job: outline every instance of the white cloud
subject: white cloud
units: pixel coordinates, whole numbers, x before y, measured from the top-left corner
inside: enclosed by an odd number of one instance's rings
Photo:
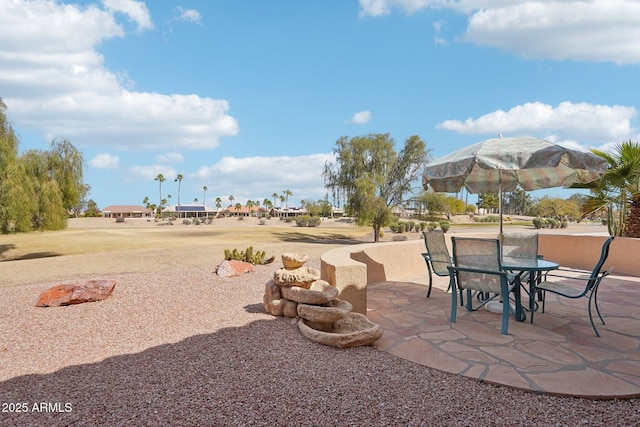
[[[242,203],[249,199],[262,201],[265,197],[271,199],[271,195],[275,192],[279,194],[286,189],[291,190],[293,194],[290,198],[290,203],[298,203],[302,199],[318,200],[323,198],[326,192],[322,175],[325,163],[329,161],[335,161],[334,154],[314,154],[303,156],[253,157],[238,158],[234,157],[224,157],[214,165],[204,166],[195,173],[188,176],[189,181],[195,181],[194,189],[207,184],[211,194],[232,194],[237,202]]]
[[[436,128],[449,130],[464,134],[512,135],[529,133],[534,134],[552,134],[561,139],[576,139],[586,141],[604,141],[628,139],[638,132],[633,128],[631,122],[637,117],[638,112],[634,107],[597,105],[586,103],[580,103],[562,102],[556,107],[538,102],[534,102],[516,106],[507,111],[498,110],[475,119],[469,118],[463,121],[459,120],[448,120],[438,124]]]
[[[150,14],[145,4],[142,2],[131,0],[103,0],[103,3],[107,11],[114,13],[123,13],[132,21],[137,25],[138,31],[154,28],[153,27]]]
[[[129,175],[126,179],[130,182],[137,182],[138,180],[147,181],[153,181],[160,174],[162,174],[166,180],[166,182],[173,181],[174,177],[177,176],[177,172],[174,168],[164,165],[157,164],[153,165],[136,165],[129,168]]]
[[[100,153],[90,160],[90,165],[98,169],[117,169],[119,166],[119,156],[114,156],[108,153]]]
[[[166,164],[171,163],[180,163],[184,161],[184,157],[181,153],[177,152],[166,152],[168,153],[161,154],[157,156],[156,157],[156,161],[160,163]]]
[[[391,9],[399,9],[408,14],[427,8],[447,8],[469,15],[468,27],[460,39],[470,43],[494,47],[529,58],[548,58],[558,60],[575,60],[623,64],[640,63],[640,2],[633,0],[578,0],[554,1],[509,0],[360,0],[361,16],[379,16],[391,13]]]
[[[355,113],[353,117],[349,120],[350,123],[359,124],[364,124],[368,123],[371,119],[372,117],[372,113],[368,110],[364,111],[363,111]]]
[[[177,12],[177,16],[171,20],[176,20],[194,23],[200,24],[202,20],[202,16],[197,10],[193,9],[186,9],[182,7],[178,6],[175,10]]]
[[[0,28],[4,29],[0,42],[0,92],[13,120],[23,127],[41,132],[49,139],[64,137],[79,145],[108,145],[112,148],[129,149],[156,149],[180,147],[190,149],[210,149],[218,146],[220,137],[236,135],[238,131],[237,121],[228,114],[229,106],[227,101],[201,97],[196,95],[169,95],[131,90],[135,85],[125,72],[114,73],[104,67],[104,59],[94,48],[104,40],[125,35],[125,31],[115,20],[114,13],[122,12],[135,22],[139,30],[152,27],[148,11],[143,3],[127,0],[105,0],[105,10],[101,10],[95,5],[85,7],[61,4],[52,0],[0,0]]]

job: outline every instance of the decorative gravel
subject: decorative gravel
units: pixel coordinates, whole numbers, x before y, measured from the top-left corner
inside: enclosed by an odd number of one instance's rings
[[[0,289],[0,426],[138,426],[389,426],[448,425],[473,426],[532,425],[555,426],[601,425],[640,426],[640,400],[596,401],[540,395],[492,385],[438,371],[403,360],[372,347],[339,349],[314,343],[302,336],[293,320],[268,316],[262,308],[264,286],[279,265],[274,264],[237,278],[223,279],[213,274],[213,268],[194,268],[158,273],[111,275],[103,277],[78,277],[75,281],[94,279],[114,279],[117,283],[113,294],[104,301],[65,307],[35,308],[39,293],[59,282]],[[313,260],[306,265],[319,267],[319,260]]]

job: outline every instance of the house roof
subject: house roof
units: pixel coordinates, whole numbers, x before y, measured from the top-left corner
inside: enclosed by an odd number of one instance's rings
[[[151,214],[152,210],[142,206],[136,205],[111,205],[102,209],[102,212],[131,213],[147,213]]]

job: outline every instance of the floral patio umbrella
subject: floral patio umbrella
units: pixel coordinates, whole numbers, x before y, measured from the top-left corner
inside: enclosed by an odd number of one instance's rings
[[[423,175],[423,188],[430,188],[437,192],[457,192],[464,187],[471,193],[499,193],[500,207],[500,233],[502,237],[502,193],[513,191],[519,186],[526,191],[555,187],[568,186],[574,183],[587,183],[600,178],[606,170],[607,164],[605,160],[591,153],[569,148],[541,139],[530,137],[491,138],[457,150],[426,166]]]

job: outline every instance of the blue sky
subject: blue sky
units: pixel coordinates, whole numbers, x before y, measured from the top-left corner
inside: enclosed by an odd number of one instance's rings
[[[180,196],[182,204],[198,200],[212,207],[217,196],[227,203],[230,194],[238,201],[271,199],[271,194],[290,190],[289,206],[298,205],[301,199],[319,200],[325,195],[321,172],[339,138],[389,132],[400,148],[408,136],[419,135],[436,158],[463,146],[491,137],[531,135],[576,147],[606,149],[610,144],[628,139],[639,140],[638,117],[640,86],[640,2],[625,0],[562,1],[474,0],[225,0],[102,1],[0,0],[0,94],[21,141],[21,149],[48,149],[53,138],[66,138],[82,151],[86,162],[85,181],[92,189],[89,195],[101,208],[114,204],[141,204],[146,195],[157,204],[159,189],[155,177],[161,172],[167,180],[162,187],[163,198],[172,195],[171,204],[177,204],[177,174],[183,174]],[[562,189],[557,195],[568,197],[572,192]]]

